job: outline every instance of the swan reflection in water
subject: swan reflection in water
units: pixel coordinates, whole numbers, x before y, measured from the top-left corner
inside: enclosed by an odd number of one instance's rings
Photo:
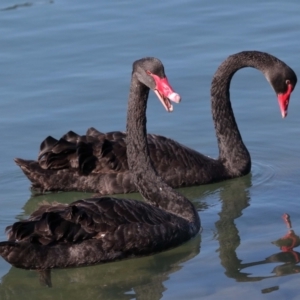
[[[293,274],[296,274],[300,272],[300,266],[296,265],[300,262],[300,253],[293,250],[300,245],[300,237],[295,234],[294,230],[290,229],[292,228],[290,217],[287,213],[283,213],[283,219],[286,224],[288,229],[288,233],[282,237],[272,243],[280,248],[281,252],[272,255],[261,261],[254,262],[245,264],[241,264],[240,269],[244,269],[250,267],[263,264],[274,263],[284,263],[275,267],[272,272],[276,275],[266,277],[268,278],[277,276],[281,276]],[[263,279],[265,277],[256,277],[257,280]]]
[[[225,270],[225,275],[230,278],[234,279],[238,282],[254,282],[269,278],[300,273],[300,266],[296,265],[300,262],[300,253],[295,251],[294,248],[300,245],[300,239],[292,229],[290,218],[288,214],[284,214],[283,218],[288,228],[288,233],[283,237],[271,243],[281,248],[279,252],[271,255],[264,259],[247,263],[243,263],[238,257],[236,251],[240,244],[240,239],[239,232],[234,222],[238,218],[242,215],[242,211],[249,205],[250,197],[248,189],[252,184],[242,179],[248,178],[251,181],[250,176],[232,181],[231,193],[228,189],[221,190],[222,208],[219,214],[220,218],[215,224],[218,234],[219,248],[218,250],[221,263]],[[268,276],[257,276],[252,273],[245,272],[245,269],[260,265],[270,264],[271,263],[283,263],[280,265],[276,266]],[[279,288],[273,286],[272,288],[262,290],[262,293],[270,292]]]

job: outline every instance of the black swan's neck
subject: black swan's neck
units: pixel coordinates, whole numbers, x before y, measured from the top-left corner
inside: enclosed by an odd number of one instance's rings
[[[154,169],[150,158],[147,144],[146,119],[146,115],[147,101],[149,92],[149,88],[142,84],[133,74],[130,90],[127,119],[127,153],[129,168],[132,173],[134,181],[139,191],[147,202],[158,207],[183,218],[194,224],[197,231],[200,227],[200,222],[198,214],[194,206],[189,200],[166,184]]]
[[[219,152],[219,159],[226,169],[229,174],[233,176],[240,176],[249,173],[251,166],[251,160],[250,155],[241,137],[232,109],[230,99],[230,92],[229,92],[231,80],[236,71],[245,67],[253,67],[263,72],[266,77],[268,77],[268,69],[278,61],[276,58],[266,53],[251,51],[245,51],[234,55],[229,56],[218,68],[213,78],[211,88],[211,97],[212,113],[218,142]]]

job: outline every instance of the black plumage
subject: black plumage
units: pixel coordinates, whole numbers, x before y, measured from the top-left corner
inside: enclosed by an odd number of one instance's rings
[[[128,110],[127,130],[128,134],[126,138],[128,163],[132,178],[147,203],[134,200],[107,197],[78,200],[68,205],[64,204],[42,205],[26,220],[17,222],[7,228],[8,241],[0,242],[0,255],[11,264],[19,268],[46,270],[45,269],[83,266],[107,262],[120,259],[150,254],[174,247],[188,240],[197,234],[200,228],[200,220],[197,212],[192,203],[165,183],[157,174],[152,165],[147,144],[146,129],[146,107],[149,89],[154,90],[168,111],[173,109],[169,100],[177,102],[181,99],[170,87],[166,80],[163,66],[159,60],[154,58],[145,58],[134,63],[129,97]],[[43,149],[52,148],[54,152],[69,151],[69,141],[63,141],[60,145],[56,145],[53,139],[49,138],[44,143]],[[88,147],[79,152],[84,156],[89,151]],[[77,138],[75,133],[69,133],[70,139]],[[60,165],[65,164],[64,159],[60,158]]]
[[[249,174],[251,168],[251,160],[249,152],[243,142],[232,110],[229,93],[231,79],[236,71],[245,67],[251,67],[259,69],[270,83],[278,97],[281,111],[285,117],[290,95],[296,85],[297,77],[293,70],[277,58],[269,54],[256,51],[245,51],[230,56],[220,65],[213,78],[211,88],[211,96],[212,112],[219,148],[219,157],[214,159],[201,154],[196,151],[165,137],[152,134],[147,135],[149,154],[158,173],[172,188],[212,183]],[[119,193],[127,193],[137,191],[128,168],[128,163],[126,153],[126,134],[122,132],[116,132],[102,133],[91,127],[83,137],[71,131],[58,140],[48,136],[41,144],[38,161],[24,160],[19,158],[15,160],[32,183],[32,188],[44,191],[84,191],[95,192],[103,195]]]

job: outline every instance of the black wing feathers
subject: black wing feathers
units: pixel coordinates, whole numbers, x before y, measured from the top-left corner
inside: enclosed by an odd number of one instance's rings
[[[105,197],[104,198],[79,200],[69,205],[60,204],[48,205],[42,205],[26,220],[17,222],[6,229],[9,241],[28,241],[43,245],[48,245],[58,243],[74,243],[93,238],[99,239],[104,238],[109,241],[110,239],[115,243],[121,243],[126,238],[127,241],[136,238],[134,233],[145,229],[145,225],[152,227],[170,222],[170,215],[161,210],[142,202]]]

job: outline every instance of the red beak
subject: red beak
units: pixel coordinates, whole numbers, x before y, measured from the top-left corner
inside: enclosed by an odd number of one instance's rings
[[[287,115],[288,107],[291,93],[292,93],[293,88],[291,84],[288,84],[288,88],[286,92],[285,93],[281,93],[277,95],[278,97],[279,106],[281,111],[282,118],[285,118]]]

